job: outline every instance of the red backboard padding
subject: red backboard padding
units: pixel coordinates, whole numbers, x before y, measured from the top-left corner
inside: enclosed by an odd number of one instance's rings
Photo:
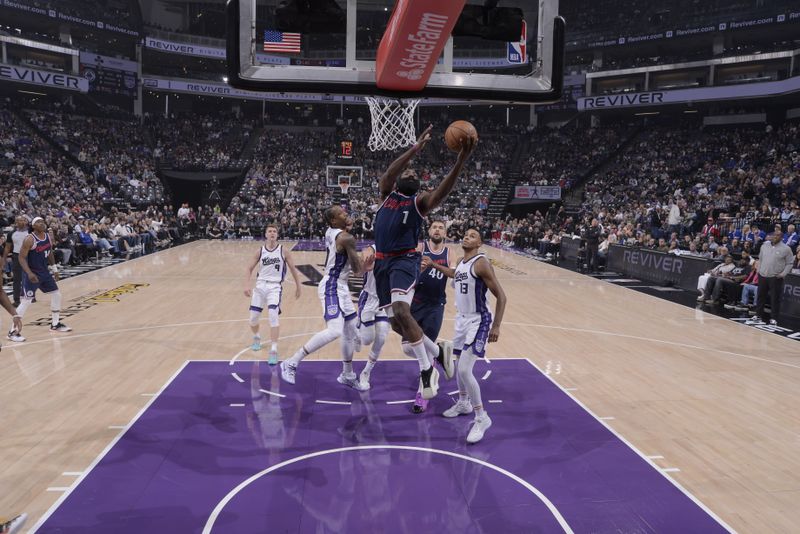
[[[407,91],[419,91],[424,88],[464,7],[466,0],[398,0],[395,6],[386,30],[379,45],[376,58],[376,85],[383,90]]]

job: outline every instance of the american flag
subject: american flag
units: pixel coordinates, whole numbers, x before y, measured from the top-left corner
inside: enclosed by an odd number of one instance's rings
[[[274,30],[265,30],[264,35],[264,52],[276,52],[297,53],[301,52],[301,33],[282,32]]]

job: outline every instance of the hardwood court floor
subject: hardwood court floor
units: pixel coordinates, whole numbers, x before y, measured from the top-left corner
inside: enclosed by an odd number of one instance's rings
[[[490,358],[527,357],[600,418],[662,468],[675,470],[668,473],[733,528],[742,532],[791,532],[800,521],[800,389],[800,356],[796,342],[572,272],[486,247],[510,299],[499,342],[489,348]],[[73,278],[60,283],[65,307],[77,313],[63,319],[75,332],[58,335],[30,323],[49,316],[49,301],[43,295],[27,314],[24,345],[5,341],[0,358],[0,515],[28,511],[32,526],[122,430],[186,360],[253,359],[247,322],[248,299],[242,294],[244,269],[259,243],[197,242]],[[315,288],[304,285],[302,298],[295,302],[291,282],[284,292],[281,355],[286,357],[323,325]],[[322,252],[295,252],[296,262],[320,269]],[[393,333],[383,352],[386,357],[400,356],[398,339]],[[313,358],[338,359],[338,347],[331,345]],[[442,337],[452,334],[452,308],[449,304]]]

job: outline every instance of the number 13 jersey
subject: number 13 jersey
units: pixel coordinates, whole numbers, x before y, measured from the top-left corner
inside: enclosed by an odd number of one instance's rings
[[[477,261],[486,255],[481,253],[466,261],[460,260],[455,269],[453,284],[455,295],[455,304],[458,313],[464,315],[489,314],[486,296],[487,288],[482,279],[476,276],[474,272],[474,266]]]

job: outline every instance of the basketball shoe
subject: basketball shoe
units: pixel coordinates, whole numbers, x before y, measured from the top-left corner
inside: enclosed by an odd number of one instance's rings
[[[472,427],[467,437],[467,442],[471,444],[479,442],[483,438],[485,433],[492,425],[492,420],[485,412],[480,416],[476,416],[472,424]]]
[[[465,415],[469,414],[473,412],[473,408],[471,404],[468,400],[464,399],[464,400],[459,399],[452,407],[443,412],[443,416],[448,418],[452,418],[456,417],[460,415]]]

